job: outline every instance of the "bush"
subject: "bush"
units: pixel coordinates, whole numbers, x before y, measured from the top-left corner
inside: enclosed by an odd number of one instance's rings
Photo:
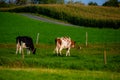
[[[119,7],[119,3],[118,0],[110,0],[106,2],[102,5],[104,6],[117,7]]]

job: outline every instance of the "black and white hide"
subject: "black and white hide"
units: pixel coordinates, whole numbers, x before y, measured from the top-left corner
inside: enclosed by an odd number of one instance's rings
[[[18,52],[18,50],[20,54],[21,52],[24,58],[24,53],[23,49],[26,48],[27,49],[27,53],[30,54],[30,50],[34,55],[36,51],[36,47],[35,49],[34,46],[32,38],[31,38],[27,36],[18,36],[16,39],[16,55]]]

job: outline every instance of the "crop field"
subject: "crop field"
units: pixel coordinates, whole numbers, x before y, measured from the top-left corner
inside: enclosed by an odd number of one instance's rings
[[[112,29],[102,28],[103,29],[95,28],[86,28],[82,26],[78,27],[72,26],[66,26],[50,23],[34,20],[21,15],[22,14],[5,12],[0,12],[0,64],[0,80],[6,80],[10,79],[11,80],[44,80],[57,80],[55,79],[62,80],[113,80],[119,80],[120,78],[120,29],[114,30],[116,29]],[[29,55],[28,56],[25,52],[25,57],[24,61],[21,57],[21,54],[16,55],[15,53],[16,47],[15,38],[20,35],[24,35],[32,37],[34,42],[35,46],[37,49],[36,55],[31,54]],[[60,37],[63,36],[70,36],[75,42],[76,40],[76,47],[72,49],[71,50],[71,56],[66,58],[65,54],[65,50],[62,51],[63,55],[61,56],[56,56],[56,55],[53,51],[55,47],[54,40],[56,37]],[[86,32],[88,33],[88,45],[86,48],[85,44]],[[104,51],[106,51],[107,57],[107,64],[104,64]],[[36,37],[38,32],[39,34],[39,44],[35,44],[36,42]]]
[[[81,26],[90,27],[108,28],[112,28],[116,29],[120,28],[120,8],[108,7],[92,6],[75,5],[69,5],[53,4],[41,4],[39,5],[31,5],[23,6],[12,8],[4,9],[0,9],[2,11],[19,12],[25,12],[32,13],[43,14],[43,15],[51,17],[57,19],[65,21],[70,23],[73,24]]]

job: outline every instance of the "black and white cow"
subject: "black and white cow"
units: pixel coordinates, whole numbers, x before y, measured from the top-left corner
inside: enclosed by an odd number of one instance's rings
[[[20,54],[21,52],[24,58],[24,52],[23,50],[25,47],[30,55],[30,50],[34,55],[36,51],[36,48],[34,48],[33,42],[32,38],[31,38],[27,36],[18,36],[16,39],[16,55],[18,52],[18,50]]]

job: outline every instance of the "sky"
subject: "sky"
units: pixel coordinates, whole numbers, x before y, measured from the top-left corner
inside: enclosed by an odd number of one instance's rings
[[[88,3],[92,1],[93,2],[95,2],[99,5],[101,5],[107,1],[108,0],[73,0],[74,2],[79,1],[87,5]],[[70,0],[66,0],[64,1],[68,1]],[[120,1],[120,0],[117,0],[119,1]]]

